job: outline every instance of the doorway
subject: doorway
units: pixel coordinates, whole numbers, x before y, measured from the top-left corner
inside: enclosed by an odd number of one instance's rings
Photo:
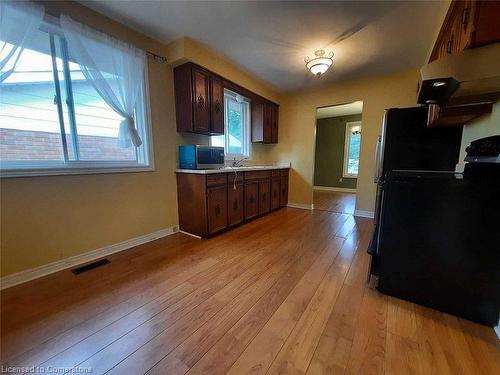
[[[362,100],[350,103],[318,108],[316,112],[316,133],[314,163],[314,174],[313,178],[314,184],[313,199],[314,209],[354,215],[357,187],[357,180],[359,172],[359,163],[362,127]]]

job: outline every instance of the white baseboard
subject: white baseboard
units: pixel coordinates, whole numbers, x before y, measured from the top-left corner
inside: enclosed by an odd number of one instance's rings
[[[374,218],[374,213],[373,211],[369,211],[359,210],[356,209],[354,212],[354,216],[369,218]]]
[[[181,230],[179,230],[179,232],[189,236],[192,237],[199,239],[202,239],[202,237],[188,232]]]
[[[344,188],[337,187],[319,186],[313,186],[313,189],[319,191],[324,191],[341,192],[356,193],[356,189]]]
[[[291,202],[287,204],[287,207],[296,208],[300,209],[313,210],[314,208],[313,204],[309,204],[295,203]]]
[[[2,277],[0,280],[0,290],[33,280],[74,266],[85,263],[146,243],[178,232],[178,225],[163,229],[118,243],[87,252],[51,263]]]

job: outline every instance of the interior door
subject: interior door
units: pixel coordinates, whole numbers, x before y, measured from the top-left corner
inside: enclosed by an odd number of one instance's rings
[[[208,134],[210,127],[210,110],[209,87],[209,75],[204,71],[194,68],[192,72],[193,76],[194,94],[193,100],[194,100],[193,106],[194,110],[193,112],[194,120],[194,132]]]
[[[211,77],[211,111],[210,134],[224,134],[224,93],[223,84],[221,80],[215,77]]]

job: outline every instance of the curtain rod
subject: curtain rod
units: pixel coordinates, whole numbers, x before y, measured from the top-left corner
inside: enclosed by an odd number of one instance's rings
[[[159,55],[156,54],[150,51],[146,51],[147,54],[153,57],[154,60],[159,61],[163,63],[166,63],[168,61],[166,57]]]

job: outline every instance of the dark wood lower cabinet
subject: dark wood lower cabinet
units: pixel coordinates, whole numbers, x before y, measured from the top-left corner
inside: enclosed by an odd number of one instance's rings
[[[287,205],[288,201],[288,174],[280,176],[280,192],[281,190],[280,199],[280,206],[283,207]]]
[[[179,220],[180,230],[202,237],[206,237],[217,233],[231,227],[265,214],[270,211],[286,205],[288,201],[288,169],[274,170],[248,171],[237,173],[216,173],[204,174],[177,172],[177,179]]]
[[[269,212],[270,211],[271,193],[271,181],[269,180],[259,181],[259,215],[261,215]]]
[[[213,234],[226,228],[228,223],[227,212],[227,185],[207,188],[207,206],[208,210],[207,214],[208,218],[208,234]]]
[[[244,198],[245,202],[244,211],[244,216],[246,220],[251,219],[255,217],[259,214],[258,205],[259,207],[259,184],[258,180],[253,182],[246,182],[244,185]]]
[[[271,210],[279,209],[280,205],[280,182],[281,178],[279,177],[273,177],[271,181]]]
[[[244,192],[243,183],[238,183],[235,185],[229,183],[227,189],[228,212],[228,226],[233,226],[243,222],[244,216]],[[233,188],[236,187],[236,189]]]

